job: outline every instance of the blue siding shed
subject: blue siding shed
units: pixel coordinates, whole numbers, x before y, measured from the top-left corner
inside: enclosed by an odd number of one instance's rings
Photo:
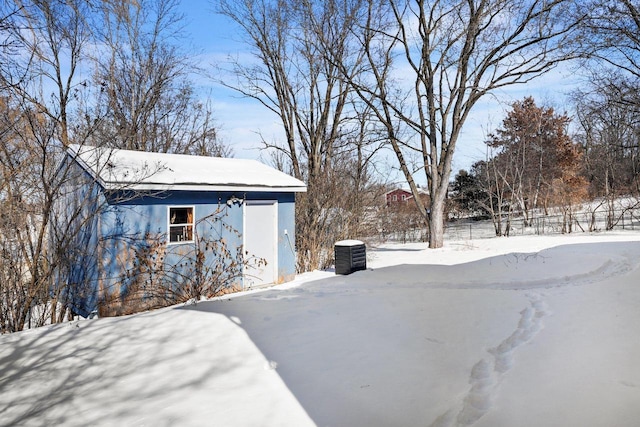
[[[295,193],[307,191],[303,182],[254,160],[153,153],[73,145],[67,151],[67,160],[77,165],[81,178],[76,181],[74,190],[67,192],[66,204],[81,202],[87,204],[83,218],[74,218],[87,230],[78,243],[86,247],[77,268],[77,282],[85,285],[73,289],[73,309],[84,316],[101,308],[104,314],[116,314],[135,311],[149,305],[139,302],[170,301],[192,295],[210,296],[216,293],[290,281],[294,278],[296,265],[295,243]],[[95,197],[90,203],[86,203],[88,193]]]

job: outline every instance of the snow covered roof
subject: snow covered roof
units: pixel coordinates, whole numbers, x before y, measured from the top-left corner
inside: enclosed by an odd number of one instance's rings
[[[304,182],[255,160],[157,153],[74,145],[69,145],[68,154],[84,169],[95,178],[102,187],[108,190],[128,189],[133,190],[180,190],[207,191],[306,192],[306,186]]]

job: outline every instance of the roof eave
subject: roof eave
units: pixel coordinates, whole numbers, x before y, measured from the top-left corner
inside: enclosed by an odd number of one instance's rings
[[[194,184],[168,184],[146,183],[119,183],[109,182],[104,187],[105,189],[111,191],[204,191],[229,192],[283,192],[287,193],[296,192],[307,192],[306,186],[254,186],[250,185]]]

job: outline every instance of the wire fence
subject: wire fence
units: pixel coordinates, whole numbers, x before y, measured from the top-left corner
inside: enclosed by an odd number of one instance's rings
[[[522,235],[543,235],[611,230],[640,230],[640,209],[621,209],[617,210],[589,212],[585,211],[574,214],[569,218],[563,214],[533,216],[528,222],[522,217],[509,218],[509,227],[508,234],[504,229],[505,220],[503,220],[503,233],[511,236]],[[496,233],[492,220],[482,221],[465,220],[447,223],[445,231],[445,239],[454,240],[468,240],[495,237]]]
[[[572,214],[570,219],[561,214],[537,214],[531,217],[528,222],[522,217],[511,217],[508,221],[509,227],[508,236],[531,235],[545,235],[589,232],[611,230],[640,230],[640,208],[620,208],[611,210],[605,209],[600,209],[592,211],[587,210]],[[491,238],[496,237],[496,231],[492,220],[481,220],[464,219],[445,223],[445,240],[469,240]],[[384,240],[395,242],[416,242],[428,240],[428,232],[424,229],[411,229],[386,235]],[[502,228],[503,235],[507,234],[506,229],[507,219],[504,218]]]

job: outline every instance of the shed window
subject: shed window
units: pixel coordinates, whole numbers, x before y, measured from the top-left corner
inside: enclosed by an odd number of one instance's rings
[[[186,242],[193,241],[193,227],[194,225],[193,220],[194,216],[193,213],[194,207],[169,207],[169,242]]]

